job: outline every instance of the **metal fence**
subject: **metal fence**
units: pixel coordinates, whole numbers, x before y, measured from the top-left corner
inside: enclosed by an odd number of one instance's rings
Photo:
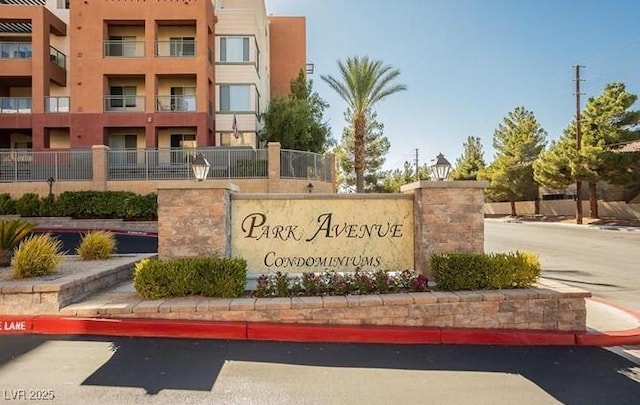
[[[172,180],[193,179],[191,164],[197,153],[202,153],[210,164],[209,179],[268,178],[268,149],[207,147],[203,148],[115,149],[108,150],[107,168],[107,180]],[[77,149],[52,151],[35,151],[28,149],[0,149],[0,182],[23,182],[46,181],[51,177],[56,181],[93,181],[93,155],[92,150]],[[330,171],[325,157],[316,153],[287,150],[282,150],[280,157],[282,178],[297,178],[330,181]]]
[[[22,182],[45,181],[51,177],[56,181],[89,181],[93,180],[92,157],[92,150],[39,151],[35,151],[23,149],[0,150],[0,182]]]
[[[210,164],[209,179],[247,178],[264,178],[268,177],[267,149],[256,150],[249,148],[244,149],[232,148],[179,148],[161,149],[125,149],[109,151],[109,163],[108,180],[166,180],[193,179],[191,164],[197,153],[202,153]]]
[[[280,156],[280,176],[283,178],[305,178],[325,181],[329,181],[330,177],[330,169],[325,156],[316,153],[310,152],[291,150],[286,150],[282,149]]]

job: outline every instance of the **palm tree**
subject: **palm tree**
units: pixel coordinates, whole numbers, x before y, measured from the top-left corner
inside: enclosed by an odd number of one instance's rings
[[[372,109],[378,102],[387,96],[408,89],[405,85],[391,83],[400,75],[400,71],[384,64],[380,61],[370,60],[367,56],[361,57],[348,57],[345,64],[338,60],[338,65],[341,76],[339,80],[331,76],[321,76],[321,78],[345,100],[352,113],[351,117],[354,127],[354,168],[356,176],[356,191],[360,193],[364,191],[365,147],[364,141],[366,129],[366,122],[367,112]]]

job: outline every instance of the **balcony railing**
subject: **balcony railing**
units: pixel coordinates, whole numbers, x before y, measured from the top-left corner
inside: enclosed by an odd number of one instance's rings
[[[182,179],[193,179],[191,164],[197,153],[202,153],[210,164],[209,178],[215,179],[242,178],[268,178],[267,150],[207,148],[166,148],[164,149],[125,149],[109,151],[109,169],[108,180],[159,180]]]
[[[112,95],[104,96],[104,111],[109,112],[145,112],[145,96],[130,96]]]
[[[0,114],[27,114],[31,113],[32,109],[32,99],[29,97],[0,97]]]
[[[196,96],[156,96],[156,112],[196,112]]]
[[[16,42],[0,41],[0,59],[30,59],[32,56],[32,44],[28,42]]]
[[[0,149],[0,182],[27,182],[40,181],[44,182],[51,177],[56,181],[89,181],[93,179],[92,158],[92,150],[40,151],[36,152],[25,149]]]
[[[50,61],[64,69],[66,69],[66,55],[54,47],[50,45]]]
[[[70,105],[70,98],[66,96],[50,96],[45,98],[45,112],[50,113],[68,113]]]
[[[161,40],[156,41],[155,46],[155,56],[164,57],[192,57],[196,56],[196,40],[178,39],[179,40],[159,41]]]
[[[104,57],[145,57],[145,41],[119,40],[104,40]]]
[[[282,178],[306,178],[327,181],[331,178],[331,171],[325,156],[315,153],[303,151],[287,150],[282,149],[280,156],[280,174]]]

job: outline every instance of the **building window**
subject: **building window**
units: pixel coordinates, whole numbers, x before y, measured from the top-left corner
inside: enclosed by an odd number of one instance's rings
[[[220,85],[220,111],[225,112],[237,111],[240,112],[246,112],[251,111],[251,85]]]
[[[220,37],[220,62],[249,62],[250,58],[249,57],[250,44],[249,37]]]
[[[179,164],[190,163],[195,156],[196,140],[196,134],[170,134],[171,158],[171,164]]]
[[[109,146],[113,151],[110,155],[111,159],[110,162],[113,167],[117,167],[127,165],[135,165],[137,162],[137,140],[138,136],[135,134],[121,134],[117,135],[111,135],[109,139]]]
[[[57,0],[57,9],[69,9],[69,6],[70,0]]]
[[[120,56],[129,57],[136,56],[136,36],[109,36],[108,52],[108,56]]]
[[[32,142],[28,141],[16,141],[14,144],[14,148],[17,149],[32,149]]]
[[[196,112],[196,87],[171,87],[170,91],[171,93],[170,107],[171,111],[181,111]]]
[[[170,37],[170,56],[195,56],[195,41],[194,37]]]
[[[136,107],[136,86],[110,86],[110,108]]]

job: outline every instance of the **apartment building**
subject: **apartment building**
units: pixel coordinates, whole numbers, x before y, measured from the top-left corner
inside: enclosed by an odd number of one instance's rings
[[[288,93],[290,80],[306,67],[305,22],[303,17],[268,17],[263,0],[0,0],[0,149],[31,149],[35,151],[86,148],[96,145],[107,145],[113,150],[140,150],[149,148],[175,150],[207,146],[261,148],[258,134],[261,128],[260,115],[266,109],[271,95]],[[166,160],[182,159],[180,154],[167,153]],[[121,155],[123,159],[139,159],[140,154]]]

